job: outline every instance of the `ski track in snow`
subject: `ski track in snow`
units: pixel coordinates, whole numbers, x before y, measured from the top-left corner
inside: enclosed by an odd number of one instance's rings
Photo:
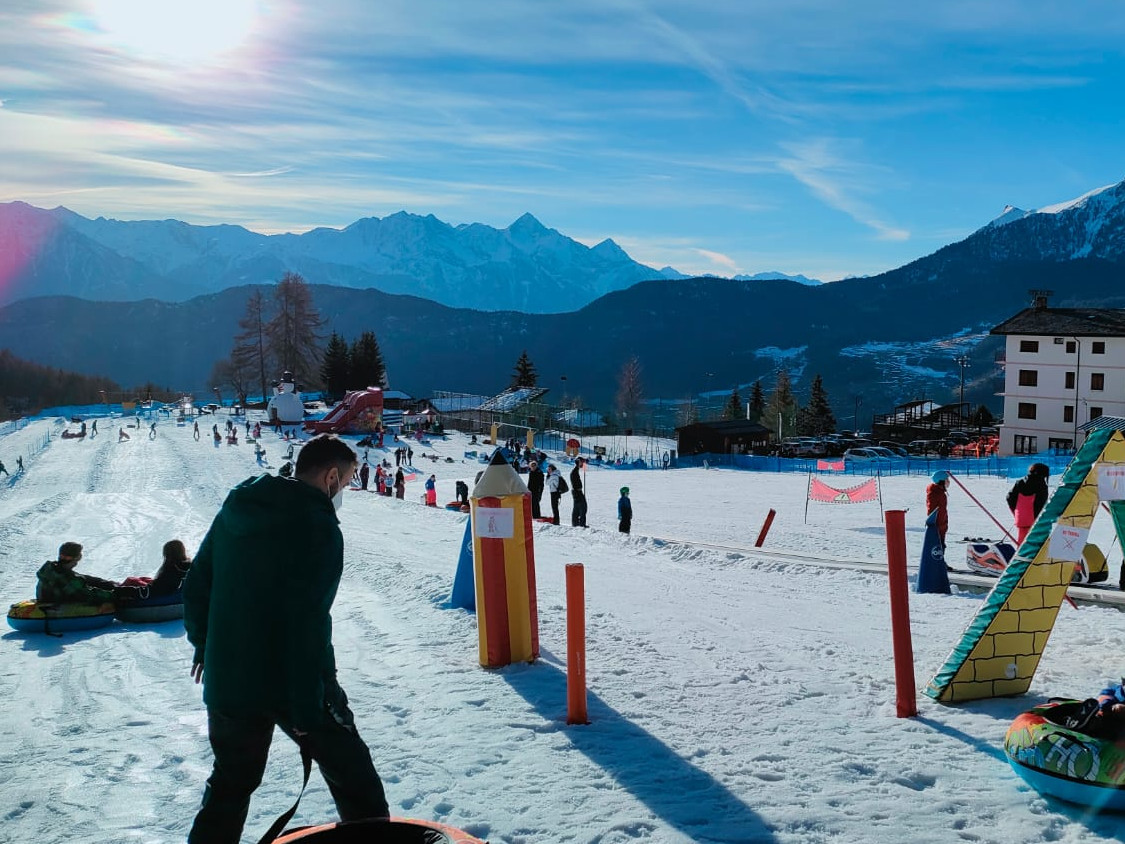
[[[745,556],[769,507],[779,511],[765,548],[802,555],[880,561],[886,551],[877,506],[811,507],[804,525],[805,476],[698,470],[587,474],[591,530],[537,525],[534,538],[542,659],[487,671],[477,665],[476,616],[446,607],[466,515],[417,505],[423,477],[438,474],[440,502],[452,499],[455,478],[472,479],[480,465],[462,461],[463,438],[427,447],[456,461],[423,464],[404,501],[351,492],[341,514],[346,546],[344,574],[332,616],[339,673],[396,814],[442,820],[496,844],[670,842],[1074,842],[1119,840],[1117,823],[1043,800],[1016,779],[1002,759],[1003,730],[1016,714],[1049,694],[1090,693],[1119,671],[1118,656],[1125,648],[1125,614],[1103,608],[1063,609],[1030,695],[945,708],[921,698],[919,719],[895,719],[885,576]],[[50,637],[5,633],[0,668],[0,840],[182,842],[211,766],[200,692],[188,675],[192,655],[179,622]],[[249,444],[217,447],[166,421],[149,441],[146,425],[118,444],[115,424],[105,421],[99,437],[53,443],[28,463],[28,473],[0,486],[0,574],[9,603],[33,593],[35,570],[68,538],[86,545],[82,570],[116,579],[155,572],[164,540],[179,536],[193,552],[231,486],[258,471]],[[940,666],[980,603],[980,596],[910,595],[917,684]],[[585,563],[590,725],[566,725],[565,564]],[[297,749],[279,734],[250,812],[245,840],[254,840],[296,796],[300,777]],[[924,477],[884,479],[884,506],[908,508],[908,541],[915,556],[920,548]],[[991,522],[957,490],[950,491],[951,536],[996,534]],[[292,825],[323,822],[336,816],[328,790],[315,774]],[[10,466],[16,454],[59,425],[40,421],[0,438],[0,454]],[[636,515],[632,537],[615,533],[616,488],[631,486]],[[1008,480],[984,478],[965,481],[1000,512]],[[263,440],[276,465],[285,448],[271,433]],[[1095,522],[1094,540],[1111,549],[1108,527]],[[1111,577],[1115,577],[1121,549],[1111,550]]]

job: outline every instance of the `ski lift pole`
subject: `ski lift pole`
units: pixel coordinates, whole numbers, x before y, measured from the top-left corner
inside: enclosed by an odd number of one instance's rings
[[[993,515],[959,480],[955,474],[949,471],[949,476],[969,497],[1000,529],[1005,536],[1011,541],[1018,546],[1018,543],[1006,528]]]

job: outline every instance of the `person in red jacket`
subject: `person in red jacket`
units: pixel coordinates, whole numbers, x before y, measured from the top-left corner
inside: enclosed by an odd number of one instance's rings
[[[942,547],[946,546],[946,534],[948,529],[947,492],[950,481],[950,474],[944,470],[938,470],[932,474],[932,483],[926,488],[926,512],[928,516],[936,511],[936,523]]]
[[[1018,533],[1017,542],[1022,543],[1045,505],[1048,498],[1047,478],[1049,477],[1049,467],[1042,463],[1034,463],[1029,467],[1027,475],[1014,484],[1007,497],[1007,504],[1013,515]]]

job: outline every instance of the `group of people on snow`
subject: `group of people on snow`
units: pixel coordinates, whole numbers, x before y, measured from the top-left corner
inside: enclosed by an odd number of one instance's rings
[[[93,604],[128,601],[176,594],[180,589],[192,563],[181,540],[175,539],[164,543],[162,564],[154,577],[131,577],[120,583],[75,571],[83,556],[83,547],[79,542],[68,541],[59,546],[57,559],[44,563],[37,572],[36,600],[41,603],[63,604],[68,603]]]
[[[1051,470],[1045,463],[1037,462],[1029,466],[1026,476],[1013,485],[1006,497],[1007,506],[1011,512],[1017,533],[1016,540],[1017,546],[1023,543],[1047,501],[1049,496],[1047,481]],[[927,518],[934,517],[942,547],[946,548],[946,536],[948,529],[948,491],[952,475],[946,470],[936,470],[931,477],[931,482],[926,489],[926,508]]]

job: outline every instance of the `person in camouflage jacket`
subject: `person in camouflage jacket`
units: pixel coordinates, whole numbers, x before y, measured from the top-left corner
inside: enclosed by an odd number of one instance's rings
[[[75,542],[65,542],[59,549],[58,560],[46,562],[37,573],[36,600],[45,603],[80,603],[99,604],[113,601],[116,583],[90,575],[78,574],[75,569],[82,556],[82,546]]]

